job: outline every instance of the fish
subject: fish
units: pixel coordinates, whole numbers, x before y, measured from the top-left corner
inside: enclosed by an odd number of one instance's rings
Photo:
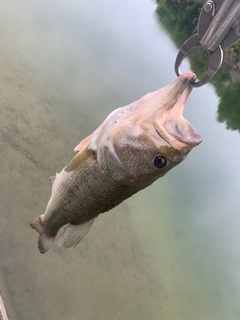
[[[114,110],[93,133],[80,142],[74,150],[79,152],[56,176],[51,177],[52,185],[52,193],[44,213],[31,221],[30,226],[39,233],[38,246],[40,253],[46,253],[52,245],[56,237],[59,246],[65,248],[74,247],[87,235],[96,217],[103,213],[108,211],[117,206],[126,199],[150,185],[159,178],[165,175],[168,171],[182,162],[193,148],[201,143],[202,138],[182,115],[186,103],[192,89],[191,84],[197,79],[193,72],[185,72],[167,86],[144,96],[138,100],[126,106]],[[57,236],[60,229],[65,226],[61,235]]]

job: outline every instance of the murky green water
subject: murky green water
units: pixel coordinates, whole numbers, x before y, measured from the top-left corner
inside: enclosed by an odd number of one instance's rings
[[[219,320],[240,319],[240,312],[239,185],[240,178],[239,161],[240,133],[225,130],[225,125],[216,121],[218,99],[210,85],[194,90],[189,100],[185,115],[204,138],[203,143],[191,153],[183,163],[153,185],[97,219],[87,237],[74,249],[62,250],[55,243],[47,255],[40,255],[37,248],[37,235],[29,226],[30,221],[43,212],[50,195],[50,183],[47,178],[63,168],[74,155],[73,148],[86,136],[92,132],[113,109],[128,104],[145,94],[170,83],[175,77],[173,66],[177,51],[161,29],[154,16],[155,4],[147,0],[135,1],[53,1],[43,0],[30,1],[2,0],[0,15],[0,114],[1,151],[0,164],[0,251],[0,284],[10,318],[23,320],[58,319],[84,320],[107,319]]]

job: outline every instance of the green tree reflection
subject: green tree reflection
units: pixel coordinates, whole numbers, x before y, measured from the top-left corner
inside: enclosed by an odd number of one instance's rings
[[[236,130],[240,131],[240,69],[238,61],[240,60],[240,42],[239,42],[224,52],[224,62],[222,67],[210,82],[214,87],[216,93],[219,97],[218,114],[217,118],[219,122],[225,122],[228,129]],[[160,23],[167,32],[178,48],[182,45],[185,40],[189,38],[192,34],[196,33],[197,24],[200,11],[205,0],[156,0],[157,4],[156,12]],[[209,59],[201,54],[189,54],[188,57],[192,70],[201,78],[205,73],[208,67]]]

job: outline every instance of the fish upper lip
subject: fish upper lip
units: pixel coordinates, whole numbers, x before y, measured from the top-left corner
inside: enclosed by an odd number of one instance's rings
[[[185,138],[174,134],[170,132],[168,132],[169,134],[180,142],[186,145],[186,146],[189,145],[189,147],[193,147],[201,143],[202,139],[202,138],[193,128],[194,132],[194,137],[190,138]]]

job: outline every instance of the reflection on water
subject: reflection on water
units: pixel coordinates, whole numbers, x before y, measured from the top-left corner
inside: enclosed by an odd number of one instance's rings
[[[176,51],[159,27],[154,17],[155,6],[152,2],[98,1],[80,4],[76,1],[26,1],[4,0],[2,4],[0,24],[1,106],[0,130],[1,136],[1,169],[0,196],[1,216],[0,239],[1,252],[0,269],[0,282],[10,317],[14,319],[121,319],[239,319],[240,275],[238,197],[240,175],[238,169],[240,135],[228,131],[215,120],[218,101],[209,86],[194,91],[189,100],[186,116],[204,138],[203,143],[190,154],[184,163],[149,188],[136,195],[115,209],[99,217],[86,238],[75,249],[63,250],[54,245],[46,255],[40,255],[37,248],[37,235],[29,226],[29,222],[44,210],[50,194],[50,183],[47,178],[60,170],[72,158],[75,145],[96,128],[109,112],[169,83],[175,78],[173,67]]]

